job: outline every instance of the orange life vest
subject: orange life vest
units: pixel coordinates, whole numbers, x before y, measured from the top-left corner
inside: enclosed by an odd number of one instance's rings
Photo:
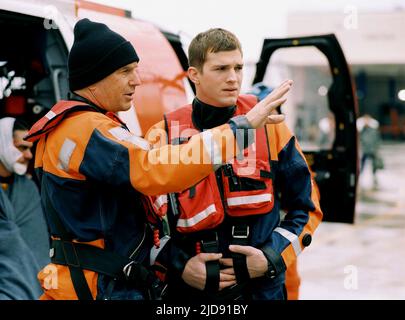
[[[225,216],[239,217],[269,213],[272,209],[274,204],[272,176],[270,165],[270,154],[265,128],[255,130],[255,142],[243,151],[243,160],[235,159],[222,166],[220,173],[212,173],[193,187],[176,194],[178,206],[177,230],[182,233],[188,233],[215,228],[222,222]],[[173,144],[187,142],[192,135],[199,133],[192,122],[192,105],[187,105],[165,115],[165,119],[169,142]],[[245,115],[257,102],[256,97],[248,95],[242,95],[238,97],[235,115]],[[162,209],[156,213],[162,216]],[[166,210],[168,207],[160,206]],[[156,202],[156,198],[151,201]]]
[[[62,100],[55,104],[49,112],[33,125],[28,134],[25,140],[33,142],[39,140],[42,136],[46,134],[59,124],[67,115],[73,112],[82,111],[100,111],[85,102],[72,100]],[[110,112],[106,112],[106,116],[114,120],[119,123],[125,125],[114,113]]]

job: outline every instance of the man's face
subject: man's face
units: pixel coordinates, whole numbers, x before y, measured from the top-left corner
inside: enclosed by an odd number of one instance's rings
[[[243,77],[243,60],[241,52],[237,49],[232,51],[225,51],[214,53],[208,53],[204,64],[201,70],[195,69],[195,73],[197,97],[199,99],[203,102],[218,107],[227,107],[235,105],[239,94]]]
[[[89,88],[93,96],[97,100],[97,104],[104,109],[111,112],[126,111],[131,107],[131,103],[134,97],[136,86],[140,85],[141,83],[137,68],[138,68],[138,63],[134,62],[119,69],[102,80],[93,85]]]
[[[29,162],[33,157],[31,150],[33,143],[31,142],[25,141],[24,142],[23,137],[27,135],[28,131],[24,130],[15,130],[13,133],[13,141],[14,145],[22,154],[22,155],[17,161],[17,162],[25,165],[28,166]]]

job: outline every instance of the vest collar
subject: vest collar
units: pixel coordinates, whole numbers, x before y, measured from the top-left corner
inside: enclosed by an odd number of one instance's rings
[[[97,110],[99,112],[105,114],[107,113],[107,111],[94,104],[94,103],[87,99],[73,92],[69,92],[68,95],[68,100],[73,100],[83,102],[91,106]]]

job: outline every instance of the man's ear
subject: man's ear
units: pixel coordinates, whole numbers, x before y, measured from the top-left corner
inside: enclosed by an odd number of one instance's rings
[[[199,75],[200,73],[198,69],[194,67],[189,67],[188,70],[188,76],[191,81],[196,85],[198,85],[200,83],[199,79]]]

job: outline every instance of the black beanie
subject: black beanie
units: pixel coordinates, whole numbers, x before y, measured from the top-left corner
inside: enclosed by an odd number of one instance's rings
[[[108,28],[105,24],[93,22],[86,18],[77,22],[74,28],[74,42],[68,57],[69,85],[71,91],[73,91],[84,88],[101,80],[120,68],[128,64],[140,61],[132,44],[120,35]]]

